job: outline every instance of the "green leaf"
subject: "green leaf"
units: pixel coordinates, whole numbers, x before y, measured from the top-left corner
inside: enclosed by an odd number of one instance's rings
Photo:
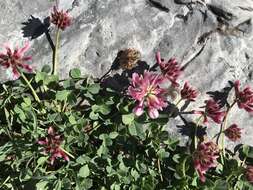
[[[76,162],[80,164],[84,164],[90,161],[90,158],[89,157],[85,155],[83,155],[79,156],[76,160]]]
[[[133,113],[128,114],[122,115],[122,120],[123,124],[128,125],[132,124],[132,122],[133,122],[135,117]]]
[[[47,76],[47,74],[43,72],[37,72],[35,78],[35,80],[37,83],[41,81],[43,82],[46,78]]]
[[[97,120],[99,118],[99,114],[92,111],[91,113],[90,111],[89,118],[92,120]]]
[[[103,114],[104,115],[108,115],[111,111],[111,110],[110,106],[103,104],[101,105],[93,105],[92,107],[92,111],[96,113],[98,112]]]
[[[39,165],[39,166],[44,164],[48,159],[48,157],[40,157],[37,161],[37,165]]]
[[[56,99],[60,101],[66,101],[71,92],[68,90],[61,90],[63,91],[58,91],[56,94]]]
[[[119,135],[118,132],[111,132],[109,135],[110,138],[113,139],[114,139]]]
[[[137,180],[140,176],[140,175],[133,167],[131,170],[131,174],[134,178],[136,180],[137,182]]]
[[[63,86],[65,89],[75,86],[75,81],[71,79],[67,80],[66,79],[63,83]]]
[[[36,186],[36,190],[47,190],[48,188],[47,187],[48,181],[41,181],[37,183]]]
[[[62,181],[60,180],[58,180],[54,188],[54,190],[61,190],[62,188]]]
[[[109,149],[103,144],[102,144],[97,151],[97,155],[101,157],[103,155],[107,155],[109,153]]]
[[[100,85],[97,83],[93,84],[92,84],[88,87],[88,91],[92,94],[98,94],[100,90]]]
[[[81,73],[80,69],[76,68],[75,68],[71,70],[70,73],[70,77],[73,77],[71,78],[77,79],[81,77]]]
[[[157,153],[159,157],[159,159],[163,160],[164,158],[168,158],[170,154],[170,153],[165,151],[165,149],[160,149]]]
[[[148,177],[144,177],[142,180],[142,184],[141,189],[144,190],[154,190],[156,185],[153,177],[151,176],[146,176]]]
[[[172,160],[177,163],[179,163],[180,158],[180,154],[175,154],[174,156],[173,154]]]
[[[78,176],[85,178],[89,176],[90,175],[90,171],[88,165],[85,165],[81,167],[79,171]]]
[[[32,103],[31,99],[28,97],[23,98],[24,102],[21,103],[21,107],[25,110],[29,110],[30,107]]]
[[[28,106],[32,105],[31,104],[31,99],[29,97],[25,97],[24,99],[23,97],[24,103]]]
[[[250,148],[248,145],[243,145],[243,146],[242,150],[246,157],[248,156]]]
[[[46,73],[50,73],[51,71],[51,67],[47,64],[43,66],[41,70],[42,72]]]
[[[143,140],[145,140],[145,134],[144,129],[142,124],[135,122],[132,123],[132,124],[128,126],[129,133],[134,136],[137,136]]]
[[[106,146],[111,146],[112,145],[112,141],[110,137],[106,134],[101,134],[99,137],[99,139],[103,140],[103,144]]]
[[[70,124],[75,125],[77,123],[75,118],[72,114],[71,116],[70,114],[69,119]]]
[[[26,116],[23,110],[21,109],[16,105],[14,108],[15,113],[18,114],[19,118],[24,122],[26,120]]]
[[[110,190],[121,190],[121,188],[119,184],[114,183],[114,184],[111,185]]]
[[[220,179],[216,181],[215,184],[215,190],[228,190],[227,182],[224,180]]]
[[[137,134],[137,129],[135,125],[130,125],[128,128],[130,134],[134,136],[137,136],[138,132]]]
[[[53,82],[57,82],[58,84],[59,79],[58,75],[46,75],[46,77],[44,81],[44,84],[47,85]]]

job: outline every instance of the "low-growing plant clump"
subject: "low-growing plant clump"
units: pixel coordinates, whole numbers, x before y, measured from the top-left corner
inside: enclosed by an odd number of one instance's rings
[[[242,130],[234,118],[232,126],[227,126],[229,112],[233,109],[239,109],[238,113],[247,114],[253,114],[253,90],[249,87],[242,88],[239,81],[230,82],[228,87],[222,91],[223,96],[218,98],[214,95],[204,102],[202,107],[187,111],[188,105],[193,103],[200,95],[198,91],[187,82],[180,86],[179,78],[183,72],[183,67],[173,58],[167,61],[161,58],[160,52],[156,53],[156,63],[151,67],[144,70],[136,69],[140,56],[138,50],[128,49],[119,54],[125,59],[118,64],[124,69],[122,75],[127,81],[120,90],[114,88],[104,81],[108,79],[108,74],[99,79],[82,75],[79,69],[72,69],[68,79],[60,80],[57,74],[58,68],[58,52],[60,45],[60,32],[70,26],[73,21],[67,12],[61,11],[54,7],[51,17],[51,23],[56,26],[56,36],[53,57],[52,73],[49,65],[44,66],[40,72],[35,72],[33,68],[29,63],[32,57],[24,55],[30,46],[27,42],[23,48],[17,48],[6,47],[5,52],[0,53],[0,65],[13,80],[0,85],[0,189],[71,189],[82,190],[86,189],[107,190],[170,190],[212,190],[224,189],[239,190],[249,190],[253,188],[253,147],[240,144],[233,150],[226,150],[225,141],[239,141],[242,135]],[[188,131],[189,141],[183,145],[178,138],[168,133],[168,128],[171,127],[170,121],[180,117],[184,124],[183,129]],[[205,132],[206,127],[220,127],[220,132],[213,137],[208,138]],[[188,118],[197,119],[193,121]]]

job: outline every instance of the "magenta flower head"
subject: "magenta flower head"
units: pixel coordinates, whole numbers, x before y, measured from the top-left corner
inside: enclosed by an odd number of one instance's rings
[[[69,157],[68,156],[63,150],[60,146],[63,140],[62,139],[60,135],[57,135],[53,128],[54,127],[49,127],[47,133],[48,131],[48,135],[46,138],[42,138],[42,139],[38,141],[38,145],[39,144],[44,146],[43,153],[43,154],[51,156],[50,157],[50,162],[52,166],[57,158],[62,158],[66,161],[69,161]]]
[[[182,69],[179,65],[175,58],[172,58],[168,61],[167,62],[162,59],[161,60],[160,52],[157,52],[156,57],[157,63],[159,64],[161,71],[166,78],[171,81],[172,85],[178,87],[179,85],[176,80],[177,80],[181,73],[182,73]]]
[[[183,89],[180,91],[181,97],[183,99],[185,99],[191,101],[195,101],[195,99],[198,95],[198,92],[194,89],[191,87],[190,87],[188,82],[185,82],[184,85]]]
[[[241,92],[239,88],[240,84],[239,80],[236,80],[234,84],[236,99],[237,104],[240,109],[243,109],[247,111],[248,112],[253,114],[253,90],[248,86],[243,90]]]
[[[225,136],[232,141],[235,141],[233,142],[240,140],[241,136],[241,128],[239,128],[236,124],[232,124],[231,126],[227,128],[224,132]]]
[[[205,103],[206,103],[205,107],[205,111],[194,111],[195,114],[202,114],[204,117],[204,123],[207,123],[208,121],[207,117],[211,118],[215,123],[220,124],[222,122],[224,115],[225,117],[226,111],[221,111],[221,109],[219,103],[212,99],[208,100],[206,100]]]
[[[68,14],[68,12],[64,12],[63,10],[59,11],[56,7],[57,6],[54,6],[53,11],[51,14],[51,18],[50,19],[51,23],[55,24],[59,29],[64,30],[69,26],[71,25],[71,18]]]
[[[11,72],[11,76],[14,81],[20,77],[19,69],[22,69],[30,73],[33,71],[32,67],[28,64],[26,62],[31,60],[31,56],[24,56],[24,54],[29,48],[30,47],[28,42],[26,42],[24,47],[23,48],[19,48],[17,47],[13,50],[8,46],[5,47],[7,51],[0,53],[0,65],[4,67],[6,70],[8,75],[10,71]]]
[[[158,110],[163,110],[163,108],[167,106],[165,94],[166,94],[166,90],[160,87],[160,86],[164,81],[164,77],[160,75],[156,74],[152,72],[145,71],[143,75],[138,75],[137,73],[133,73],[132,78],[131,84],[128,89],[128,95],[129,95],[138,102],[137,106],[134,108],[133,112],[138,116],[142,115],[144,111],[144,109],[145,105],[148,109],[148,115],[153,119],[158,118],[159,114]]]
[[[194,166],[195,169],[198,173],[201,181],[204,182],[205,182],[205,175],[208,170],[213,167],[216,167],[217,165],[217,159],[219,156],[219,150],[217,145],[211,141],[207,142],[203,142],[198,144],[197,148],[193,154],[193,158]]]
[[[253,166],[248,165],[246,169],[245,175],[248,181],[253,184]]]

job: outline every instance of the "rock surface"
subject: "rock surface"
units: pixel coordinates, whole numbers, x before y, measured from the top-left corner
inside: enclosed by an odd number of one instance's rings
[[[61,35],[60,64],[60,73],[63,78],[67,76],[70,69],[76,67],[80,68],[83,72],[98,77],[103,75],[110,67],[119,50],[129,47],[138,49],[142,54],[142,60],[147,61],[151,66],[155,61],[155,52],[159,50],[164,58],[176,57],[183,65],[187,64],[183,78],[187,80],[200,91],[203,96],[195,104],[198,108],[206,98],[205,92],[219,90],[227,86],[229,80],[239,79],[244,84],[253,85],[253,34],[251,20],[253,16],[253,0],[247,0],[201,0],[103,0],[77,0],[73,2],[69,0],[60,0],[59,6],[64,9],[69,9],[70,14],[73,18],[73,23],[71,27],[64,31]],[[0,44],[7,42],[19,44],[28,39],[23,37],[22,28],[22,23],[27,21],[31,15],[42,20],[50,14],[54,2],[45,0],[21,1],[14,0],[10,1],[0,1]],[[29,53],[33,55],[33,65],[38,69],[47,64],[51,64],[52,56],[51,50],[47,38],[43,35],[31,41],[32,47]],[[244,129],[242,143],[253,145],[253,118],[247,112],[234,108],[229,117],[228,124],[237,123]],[[211,123],[207,129],[213,134],[218,131],[218,127]],[[2,81],[6,79],[4,72],[1,67],[0,76]],[[55,32],[54,27],[50,25],[50,33],[53,39]],[[175,132],[176,127],[171,127],[170,131]],[[206,38],[200,38],[204,34],[208,34]],[[190,61],[194,56],[198,55],[194,60]]]

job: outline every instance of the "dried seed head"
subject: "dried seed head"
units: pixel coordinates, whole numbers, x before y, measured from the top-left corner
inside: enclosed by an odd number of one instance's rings
[[[140,60],[141,56],[141,54],[138,50],[131,48],[127,48],[129,49],[122,50],[118,56],[119,60],[119,64],[122,69],[125,69],[130,70],[137,66],[138,60]]]

